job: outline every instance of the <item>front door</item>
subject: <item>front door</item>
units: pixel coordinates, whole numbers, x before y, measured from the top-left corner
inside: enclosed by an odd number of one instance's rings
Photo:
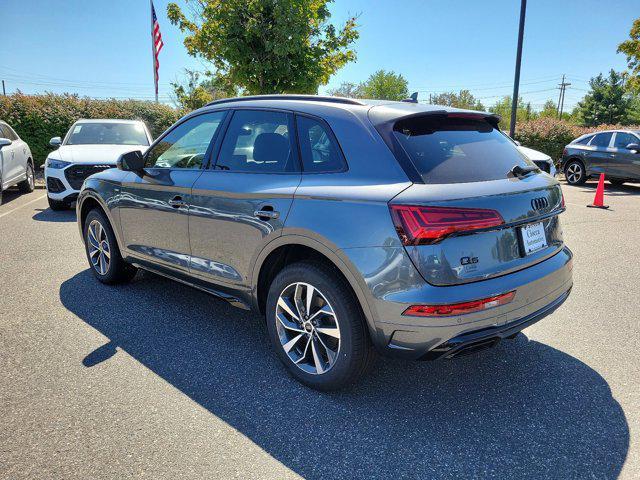
[[[151,146],[145,155],[145,170],[141,173],[131,172],[123,181],[119,205],[121,224],[127,253],[146,263],[185,272],[189,271],[190,251],[188,232],[188,218],[192,187],[197,178],[201,175],[216,133],[227,112],[219,111],[191,117],[168,132]]]
[[[627,149],[627,145],[632,144],[640,144],[640,139],[631,133],[625,132],[616,132],[613,145],[613,149],[615,153],[616,172],[611,175],[621,179],[631,179],[636,180],[640,179],[640,153]]]
[[[197,179],[193,187],[189,223],[192,254],[191,263],[191,274],[213,283],[234,288],[247,286],[253,257],[271,240],[280,234],[293,200],[294,193],[301,179],[294,136],[293,117],[290,113],[280,111],[240,109],[234,112],[224,137],[219,141],[217,161]]]
[[[0,137],[8,138],[13,143],[2,148],[2,181],[6,186],[14,184],[18,178],[21,180],[24,176],[26,169],[26,147],[24,144],[10,127],[0,123]]]

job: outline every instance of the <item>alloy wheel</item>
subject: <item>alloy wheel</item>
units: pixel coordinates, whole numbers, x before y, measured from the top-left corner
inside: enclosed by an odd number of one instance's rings
[[[281,293],[276,304],[276,328],[281,345],[291,361],[300,369],[311,374],[324,374],[334,366],[340,349],[340,332],[338,320],[334,310],[325,297],[317,288],[307,283],[299,282],[288,285]]]
[[[98,220],[92,220],[87,231],[87,241],[90,260],[93,267],[100,275],[105,275],[109,269],[111,257],[111,251],[107,235],[105,229]]]
[[[572,163],[567,167],[566,174],[566,178],[569,183],[575,183],[579,182],[583,174],[583,170],[580,164],[576,163]]]

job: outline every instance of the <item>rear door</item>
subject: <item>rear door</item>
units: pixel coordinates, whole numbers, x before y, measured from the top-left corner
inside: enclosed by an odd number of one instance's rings
[[[416,168],[425,183],[416,183],[395,197],[390,204],[393,218],[403,243],[413,262],[426,280],[435,285],[453,285],[482,280],[516,271],[542,261],[558,252],[564,246],[557,215],[563,210],[561,190],[556,180],[539,172],[516,177],[511,171],[514,165],[526,166],[531,164],[499,130],[486,121],[477,118],[425,116],[398,121],[394,128],[394,135]]]
[[[611,172],[611,175],[615,175],[617,178],[626,179],[640,179],[640,154],[626,148],[630,143],[640,144],[640,139],[630,132],[616,132],[613,141],[613,149],[615,156],[615,172]]]
[[[612,144],[613,132],[605,132],[596,134],[589,144],[590,150],[584,154],[588,162],[586,166],[588,170],[591,174],[601,174],[599,173],[611,174],[611,171],[616,169],[615,166],[615,152],[611,144]]]
[[[191,274],[213,283],[234,288],[247,285],[253,257],[272,239],[280,234],[292,203],[294,194],[301,178],[294,132],[293,115],[285,111],[249,109],[237,109],[229,121],[224,137],[217,143],[217,159],[195,182],[190,203],[189,228],[192,254],[191,263]]]
[[[226,115],[223,110],[201,114],[190,118],[173,128],[149,148],[145,155],[145,166],[144,173],[130,172],[123,182],[119,205],[121,224],[127,250],[133,255],[147,263],[188,273],[191,254],[188,233],[188,220],[191,198],[191,190],[194,183],[201,174],[210,154],[215,136]]]

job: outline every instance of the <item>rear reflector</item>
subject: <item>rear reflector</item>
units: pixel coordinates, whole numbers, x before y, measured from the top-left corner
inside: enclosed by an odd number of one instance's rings
[[[504,220],[499,213],[493,210],[487,209],[401,205],[390,205],[391,215],[398,234],[403,244],[407,246],[436,243],[449,235],[459,232],[463,232],[494,227],[504,224]]]
[[[510,303],[515,297],[515,290],[507,293],[479,300],[467,302],[445,305],[414,305],[406,309],[402,315],[407,316],[432,317],[452,316],[466,314],[481,311]]]

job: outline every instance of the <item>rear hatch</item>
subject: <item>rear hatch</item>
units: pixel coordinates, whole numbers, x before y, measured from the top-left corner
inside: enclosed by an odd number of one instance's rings
[[[497,119],[486,114],[453,112],[412,116],[393,122],[392,132],[396,155],[404,154],[422,181],[417,182],[390,201],[391,213],[400,237],[417,269],[429,283],[443,286],[473,282],[511,273],[545,260],[561,250],[563,242],[558,216],[564,209],[562,192],[556,180],[540,172],[497,127]]]

